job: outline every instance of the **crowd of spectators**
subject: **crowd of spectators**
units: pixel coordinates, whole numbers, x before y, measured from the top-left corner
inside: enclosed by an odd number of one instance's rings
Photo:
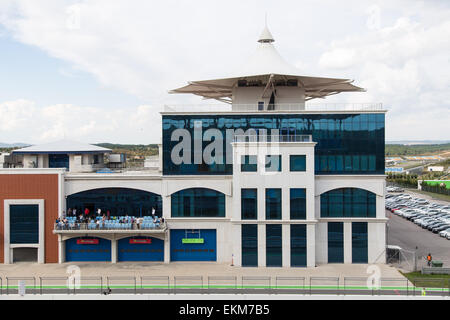
[[[77,215],[77,210],[69,208],[66,216],[63,212],[62,217],[58,217],[55,222],[56,228],[60,230],[71,229],[79,229],[85,227],[88,229],[98,229],[119,227],[119,229],[127,228],[125,229],[135,229],[159,227],[164,223],[164,218],[161,218],[156,215],[156,210],[152,207],[152,216],[139,217],[124,215],[126,216],[111,216],[109,209],[103,215],[101,209],[97,210],[96,215],[93,215],[87,207],[84,212]]]

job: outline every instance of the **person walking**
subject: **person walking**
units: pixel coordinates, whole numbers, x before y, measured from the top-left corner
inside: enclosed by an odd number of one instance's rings
[[[427,256],[427,263],[428,267],[430,267],[432,262],[432,257],[430,252]]]

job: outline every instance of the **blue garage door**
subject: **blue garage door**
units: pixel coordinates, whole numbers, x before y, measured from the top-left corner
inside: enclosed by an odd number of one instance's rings
[[[172,229],[170,235],[171,261],[216,261],[216,229]]]
[[[118,241],[118,261],[164,261],[164,241],[156,238],[150,237],[138,237],[132,238],[125,238]]]
[[[111,241],[106,239],[98,238],[91,238],[73,238],[66,241],[66,261],[111,261]]]

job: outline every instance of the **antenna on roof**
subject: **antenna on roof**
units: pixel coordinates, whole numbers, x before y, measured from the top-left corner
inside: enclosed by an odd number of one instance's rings
[[[263,43],[271,43],[275,41],[267,26],[267,12],[265,15],[265,26],[259,38],[258,42]]]

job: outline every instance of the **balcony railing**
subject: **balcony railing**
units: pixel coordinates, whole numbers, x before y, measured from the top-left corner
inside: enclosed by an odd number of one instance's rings
[[[188,105],[190,104],[182,105],[164,105],[164,112],[268,112],[291,111],[289,112],[310,111],[382,111],[383,107],[382,103],[309,103],[305,104],[297,103],[277,103],[273,106],[273,110],[267,110],[267,105],[263,106],[265,110],[261,110],[257,103],[253,104],[206,104]]]
[[[75,222],[71,223],[54,223],[54,231],[76,231],[80,230],[84,232],[87,231],[96,231],[119,230],[137,231],[142,230],[164,230],[166,227],[166,223],[164,222],[155,223],[145,222],[139,224],[135,222],[133,223],[106,223],[102,222],[98,223],[80,223]]]
[[[279,142],[312,142],[312,136],[310,135],[235,135],[234,138],[234,142],[270,142],[274,143]]]

